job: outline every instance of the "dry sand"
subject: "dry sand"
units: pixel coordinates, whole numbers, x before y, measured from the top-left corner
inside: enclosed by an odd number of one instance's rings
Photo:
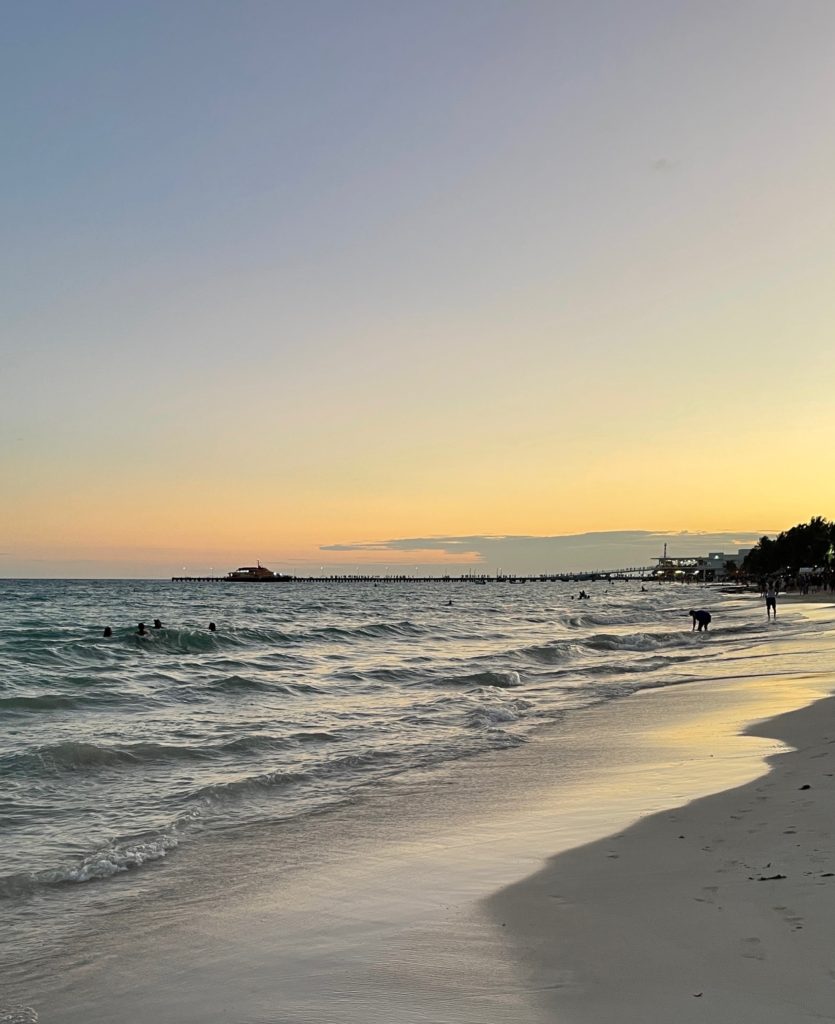
[[[503,920],[526,969],[531,989],[539,992],[551,1019],[562,1024],[624,1024],[654,1022],[730,1024],[793,1024],[835,1019],[835,849],[832,836],[835,805],[835,698],[829,698],[745,730],[754,735],[778,738],[797,749],[771,757],[772,772],[751,783],[648,818],[622,833],[555,857],[536,875],[506,889],[491,900],[491,910]]]

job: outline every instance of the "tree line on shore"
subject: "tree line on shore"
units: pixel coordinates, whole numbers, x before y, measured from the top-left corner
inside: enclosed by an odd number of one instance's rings
[[[835,523],[817,515],[807,523],[799,524],[781,533],[772,539],[764,535],[745,558],[742,567],[744,573],[754,577],[787,572],[795,576],[802,568],[831,569],[835,558]]]

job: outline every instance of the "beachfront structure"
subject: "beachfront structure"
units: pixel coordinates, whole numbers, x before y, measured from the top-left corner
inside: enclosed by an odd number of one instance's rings
[[[725,578],[741,567],[744,559],[751,549],[740,549],[733,553],[711,552],[704,556],[667,556],[665,547],[664,555],[653,560],[658,563],[653,575],[664,580],[697,580],[703,582],[710,582]]]

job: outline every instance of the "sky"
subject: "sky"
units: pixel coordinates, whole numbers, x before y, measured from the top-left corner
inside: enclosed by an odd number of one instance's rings
[[[255,563],[319,572],[322,565],[502,564],[507,571],[535,571],[531,553],[555,563],[541,569],[615,567],[635,557],[634,538],[676,537],[719,550],[833,511],[835,247],[835,6],[828,0],[629,0],[312,0],[17,2],[5,4],[0,56],[3,153],[0,178],[0,576],[161,576]]]

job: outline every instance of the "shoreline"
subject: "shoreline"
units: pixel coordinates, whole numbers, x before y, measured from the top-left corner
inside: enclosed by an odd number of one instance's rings
[[[778,739],[792,748],[768,756],[769,772],[745,785],[713,794],[638,821],[625,831],[553,857],[540,872],[490,897],[490,911],[506,923],[532,991],[538,992],[547,1018],[579,1024],[617,1020],[621,1024],[651,1021],[779,1024],[835,1019],[835,955],[831,950],[831,921],[835,912],[835,839],[830,819],[835,790],[835,695],[812,704],[745,728],[746,735]]]
[[[226,1024],[234,1020],[359,1024],[442,1020],[464,1024],[537,1024],[555,1019],[555,1007],[541,996],[540,974],[552,976],[554,964],[535,958],[555,944],[548,921],[529,911],[530,900],[519,889],[539,877],[557,849],[577,852],[579,845],[603,838],[654,812],[764,776],[766,756],[784,748],[765,733],[739,734],[740,726],[815,701],[832,688],[829,673],[816,672],[806,645],[778,635],[748,653],[771,661],[723,662],[724,676],[711,661],[701,681],[647,691],[573,713],[570,728],[550,727],[525,746],[497,752],[416,778],[404,778],[306,826],[254,834],[245,851],[223,836],[194,859],[172,859],[160,874],[156,898],[130,900],[128,909],[103,919],[60,964],[47,960],[12,989],[13,1001],[33,1005],[46,1019],[64,1024],[177,1019],[182,1024]],[[508,897],[524,914],[496,916],[496,902]],[[596,877],[615,862],[607,858]]]

